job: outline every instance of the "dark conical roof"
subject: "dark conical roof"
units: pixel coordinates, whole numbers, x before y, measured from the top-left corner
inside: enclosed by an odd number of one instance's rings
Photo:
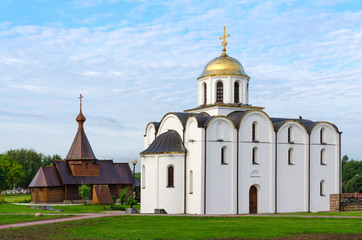
[[[174,130],[168,130],[167,132],[163,133],[156,138],[147,149],[140,153],[141,155],[145,154],[166,153],[185,153],[185,149],[183,145],[182,140],[179,134]]]

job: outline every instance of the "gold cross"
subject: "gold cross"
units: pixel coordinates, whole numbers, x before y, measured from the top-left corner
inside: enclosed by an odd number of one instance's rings
[[[226,54],[226,49],[227,41],[225,41],[226,37],[230,37],[230,34],[225,35],[225,31],[226,27],[224,26],[223,32],[223,36],[218,38],[221,40],[222,38],[223,40],[221,44],[223,47],[223,54],[221,55],[225,56]]]
[[[80,111],[82,108],[82,101],[83,95],[81,93],[79,98],[80,100]]]

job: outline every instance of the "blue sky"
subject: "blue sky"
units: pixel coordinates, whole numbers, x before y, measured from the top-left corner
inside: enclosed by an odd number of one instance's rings
[[[218,37],[222,35],[222,29],[225,24],[229,33],[227,53],[241,62],[250,78],[250,103],[255,106],[263,106],[268,114],[273,117],[296,118],[300,115],[311,120],[325,120],[335,123],[342,132],[343,153],[354,159],[362,159],[361,143],[362,139],[362,1],[334,1],[330,0],[310,1],[277,0],[273,1],[141,1],[93,0],[50,1],[44,0],[1,0],[0,8],[0,152],[16,148],[31,148],[47,154],[59,154],[65,158],[78,127],[75,119],[79,110],[78,95],[84,94],[83,108],[86,118],[85,129],[97,157],[101,159],[113,159],[117,161],[128,161],[142,152],[144,128],[148,122],[160,120],[165,113],[197,107],[197,78],[208,61],[221,54],[221,46]]]

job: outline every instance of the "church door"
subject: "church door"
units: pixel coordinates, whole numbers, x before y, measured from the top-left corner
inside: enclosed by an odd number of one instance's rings
[[[249,213],[257,213],[257,190],[255,186],[251,186],[249,192]]]

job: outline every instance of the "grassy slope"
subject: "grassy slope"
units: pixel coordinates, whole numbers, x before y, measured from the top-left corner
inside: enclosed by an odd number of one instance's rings
[[[40,217],[36,217],[33,215],[0,215],[0,225],[7,224],[19,223],[33,221],[38,221],[48,219],[59,218],[63,217],[67,217],[70,215],[47,215]]]
[[[121,216],[115,217],[82,220],[69,223],[58,223],[45,226],[38,226],[22,228],[20,234],[31,236],[35,232],[46,232],[56,238],[67,239],[102,239],[100,238],[113,239],[127,238],[136,239],[196,239],[219,238],[263,238],[287,236],[291,234],[304,233],[362,233],[362,219],[309,218],[271,217],[183,217],[158,216]],[[14,229],[12,230],[0,230],[0,237],[5,237],[15,233],[9,231],[18,231]]]
[[[10,195],[5,195],[5,201],[9,203],[18,202],[25,200],[30,200],[31,198],[31,194],[12,194]]]

